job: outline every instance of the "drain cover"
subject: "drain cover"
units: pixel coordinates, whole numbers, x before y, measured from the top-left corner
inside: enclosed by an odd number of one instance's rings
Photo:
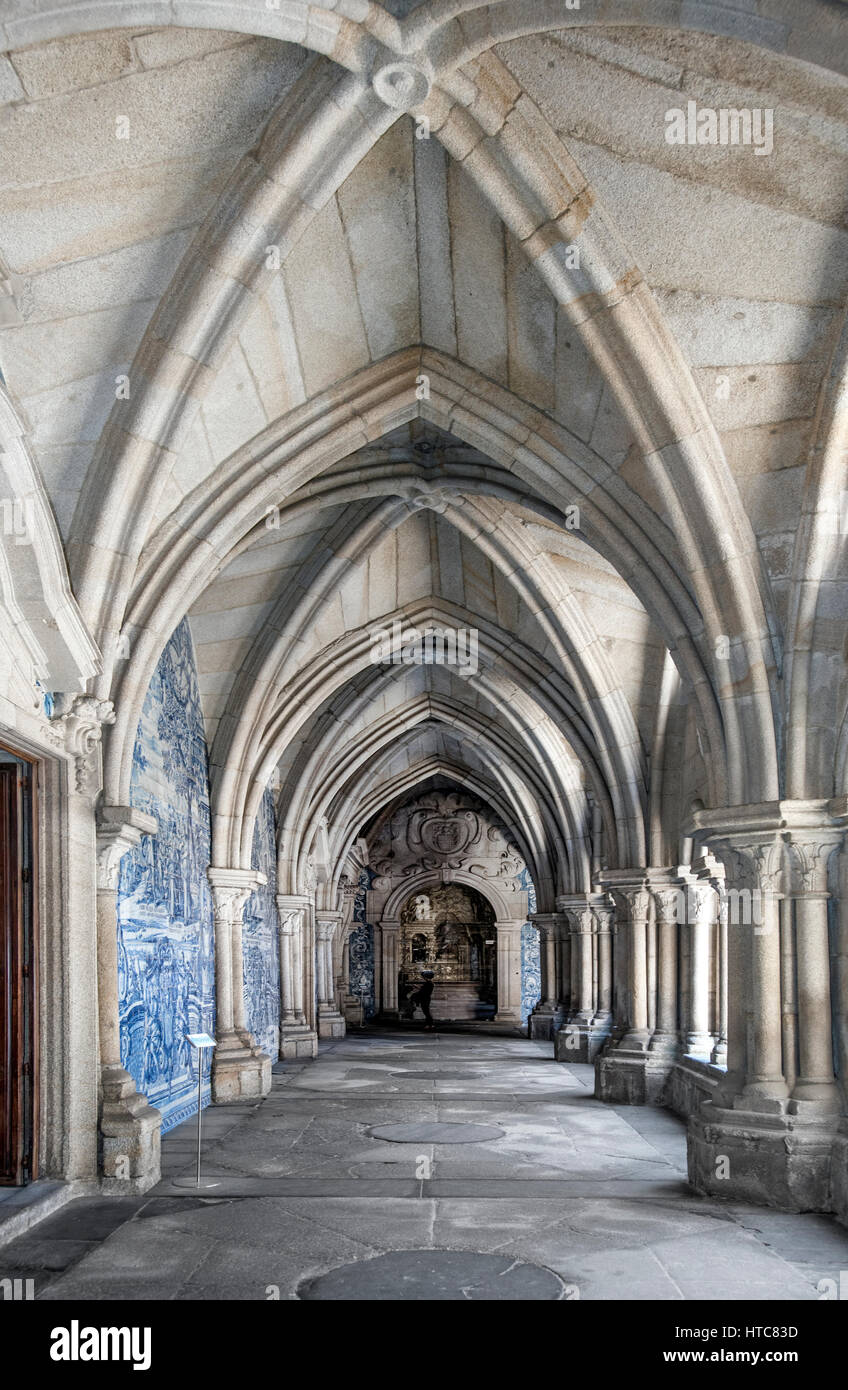
[[[556,1274],[545,1268],[517,1262],[510,1256],[439,1250],[412,1250],[392,1253],[346,1265],[302,1284],[296,1293],[300,1300],[392,1301],[479,1300],[527,1300],[556,1301],[563,1297],[565,1286]]]
[[[461,1144],[486,1142],[504,1137],[505,1132],[498,1126],[455,1122],[412,1122],[389,1124],[373,1128],[369,1131],[370,1137],[399,1143],[440,1144]]]

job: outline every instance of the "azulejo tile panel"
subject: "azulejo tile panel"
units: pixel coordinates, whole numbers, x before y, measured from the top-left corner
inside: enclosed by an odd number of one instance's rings
[[[187,1032],[214,1031],[214,928],[211,896],[206,873],[210,861],[211,831],[206,742],[189,625],[184,619],[166,644],[146,695],[136,737],[130,797],[131,805],[156,817],[159,826],[156,836],[147,836],[122,860],[118,892],[119,1005],[122,1062],[140,1089],[162,1113],[164,1132],[197,1110],[197,1055],[186,1040]],[[209,1080],[204,1081],[203,1105],[209,1102]]]
[[[349,934],[349,992],[365,1001],[365,1015],[368,1019],[376,1014],[375,985],[374,936],[373,925],[365,921],[366,893],[375,875],[371,868],[366,867],[361,870],[354,899],[353,918],[355,925]]]
[[[260,1047],[276,1062],[279,1057],[280,992],[279,957],[276,902],[276,827],[273,795],[267,788],[255,824],[252,855],[252,867],[264,873],[267,883],[254,891],[244,908],[242,940],[246,1015],[248,1027]]]
[[[540,940],[538,930],[528,922],[523,925],[521,933],[521,1013],[522,1023],[526,1023],[528,1017],[541,997],[541,973]],[[519,876],[522,888],[528,890],[528,911],[532,914],[536,909],[536,901],[535,888],[526,866]]]

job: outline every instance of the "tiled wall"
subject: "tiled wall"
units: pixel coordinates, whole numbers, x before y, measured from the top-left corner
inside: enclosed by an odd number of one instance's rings
[[[253,844],[252,867],[261,871],[268,883],[254,892],[245,907],[243,915],[243,952],[247,1025],[261,1048],[276,1062],[279,1056],[280,995],[278,921],[275,899],[276,891],[276,838],[274,804],[271,792],[266,790],[255,825]]]
[[[163,1114],[163,1133],[197,1110],[196,1054],[184,1037],[190,1031],[214,1031],[214,933],[211,895],[206,876],[211,842],[206,743],[189,625],[183,621],[167,643],[146,695],[136,737],[130,804],[156,818],[159,827],[157,835],[143,838],[137,848],[122,858],[118,892],[119,1004],[122,1061],[141,1091]],[[208,1079],[204,1087],[204,1105],[209,1101]]]
[[[540,998],[541,992],[540,940],[538,930],[528,922],[523,925],[521,935],[521,1017],[524,1024]],[[526,866],[519,876],[522,887],[528,890],[528,912],[533,913],[536,909],[535,887]]]
[[[352,928],[349,938],[349,991],[358,997],[365,996],[365,1017],[373,1017],[376,1011],[375,994],[374,935],[373,926],[365,921],[366,894],[375,872],[369,868],[364,868],[360,873],[358,885],[354,900],[353,918],[356,925]]]

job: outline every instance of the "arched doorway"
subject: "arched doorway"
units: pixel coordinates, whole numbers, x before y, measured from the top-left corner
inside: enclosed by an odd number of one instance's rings
[[[404,1002],[420,980],[424,971],[431,972],[435,987],[431,1005],[433,1017],[444,1020],[492,1019],[497,1009],[497,949],[494,909],[481,894],[469,886],[454,883],[437,885],[411,893],[401,908],[398,995],[400,1010],[404,1013]]]

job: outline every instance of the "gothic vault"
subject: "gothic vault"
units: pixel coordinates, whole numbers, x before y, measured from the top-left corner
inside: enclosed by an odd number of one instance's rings
[[[848,40],[848,9],[830,0],[764,0],[748,5],[647,0],[478,0],[136,1],[6,0],[0,10],[0,827],[14,884],[2,927],[16,961],[0,1005],[21,1022],[3,1062],[18,1078],[3,1121],[4,1184],[52,1178],[113,1194],[148,1192],[161,1178],[161,1138],[197,1108],[197,1033],[217,1042],[202,1104],[240,1105],[268,1095],[274,1068],[306,1065],[349,1030],[404,1025],[410,990],[432,978],[434,1018],[529,1039],[564,1066],[593,1066],[598,1101],[671,1110],[688,1124],[689,1183],[699,1194],[848,1219],[848,505]]]

